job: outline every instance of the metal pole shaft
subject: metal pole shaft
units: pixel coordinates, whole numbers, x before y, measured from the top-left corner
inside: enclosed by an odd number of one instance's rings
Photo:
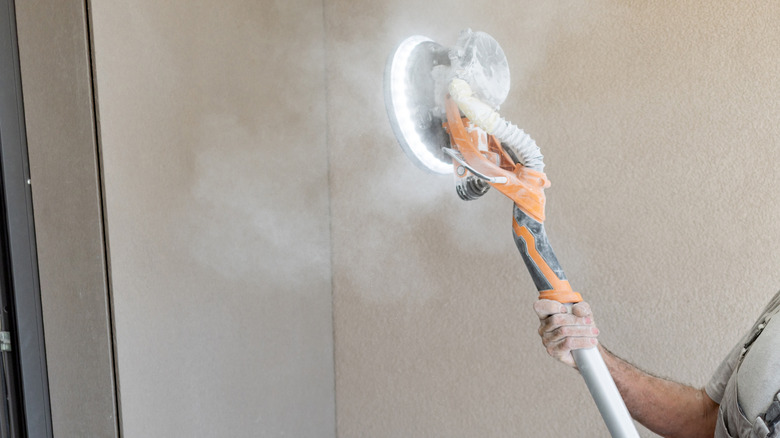
[[[603,359],[597,348],[574,350],[572,354],[578,367],[612,437],[631,437],[639,437],[632,419],[625,404]]]

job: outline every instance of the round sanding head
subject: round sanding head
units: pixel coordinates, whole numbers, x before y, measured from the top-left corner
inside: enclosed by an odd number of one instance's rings
[[[393,131],[399,143],[406,154],[418,167],[436,174],[448,174],[453,172],[452,159],[442,151],[442,147],[449,147],[449,139],[443,127],[443,112],[437,106],[435,97],[436,87],[433,71],[436,66],[450,66],[448,50],[439,44],[423,36],[412,36],[402,42],[388,60],[384,81],[386,107]]]

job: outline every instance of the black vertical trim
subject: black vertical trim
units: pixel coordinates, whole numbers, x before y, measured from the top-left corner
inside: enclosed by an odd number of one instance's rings
[[[14,0],[0,0],[0,30],[3,34],[0,38],[0,129],[3,138],[0,146],[0,168],[2,183],[2,195],[5,199],[4,212],[7,222],[7,251],[11,293],[14,308],[16,327],[12,327],[12,343],[19,363],[25,436],[32,437],[53,437],[39,279],[33,217],[32,195],[29,178],[29,169],[16,29]]]

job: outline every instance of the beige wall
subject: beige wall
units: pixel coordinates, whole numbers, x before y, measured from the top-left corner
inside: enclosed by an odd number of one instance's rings
[[[113,300],[122,429],[127,437],[220,436],[334,436],[335,430],[329,236],[322,9],[319,2],[183,1],[91,2],[91,16]]]
[[[538,324],[531,308],[536,293],[511,239],[511,203],[494,192],[474,203],[458,201],[450,178],[427,175],[408,163],[394,140],[384,112],[381,83],[386,58],[398,42],[412,34],[424,34],[449,46],[463,27],[488,31],[501,42],[509,60],[514,85],[502,113],[531,133],[542,147],[553,188],[548,190],[548,234],[572,284],[593,304],[606,346],[653,372],[701,386],[780,283],[779,174],[775,168],[780,144],[778,95],[778,7],[764,2],[504,2],[327,2],[328,70],[338,430],[340,437],[445,436],[603,436],[607,433],[578,374],[548,359],[535,332]]]
[[[515,2],[366,1],[216,2],[90,3],[121,417],[124,436],[334,436],[346,437],[445,436],[601,436],[607,433],[578,374],[547,358],[536,335],[535,291],[511,239],[510,202],[494,192],[471,204],[456,199],[451,178],[428,175],[409,164],[394,140],[383,108],[382,79],[386,58],[401,39],[423,33],[449,46],[464,27],[488,31],[504,45],[513,75],[513,89],[501,112],[532,134],[543,148],[553,186],[548,192],[548,233],[572,284],[594,305],[605,345],[652,372],[701,386],[780,282],[778,173],[773,168],[778,156],[777,7],[760,2]],[[68,356],[63,333],[88,302],[97,315],[106,315],[95,163],[85,70],[75,70],[76,86],[48,81],[58,59],[85,60],[83,11],[51,16],[71,18],[72,54],[58,58],[44,45],[55,27],[39,25],[46,8],[20,8],[20,44],[33,176],[48,177],[34,189],[53,411],[63,436],[78,436],[92,424],[99,437],[111,435],[111,362],[106,323],[86,325],[95,342],[82,344],[85,356]],[[69,383],[87,380],[94,371],[104,380],[92,390],[104,399],[101,421],[73,411]],[[75,193],[87,193],[71,214],[91,237],[60,243],[56,220]],[[83,130],[70,133],[73,145],[55,153],[62,115],[76,118]],[[91,296],[69,282],[83,271]],[[72,173],[85,179],[75,187],[63,182]],[[51,90],[71,92],[57,101]],[[70,114],[75,101],[84,112]]]

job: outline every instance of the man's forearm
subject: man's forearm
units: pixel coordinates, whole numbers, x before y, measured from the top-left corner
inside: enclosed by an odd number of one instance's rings
[[[654,432],[667,437],[713,437],[718,409],[718,405],[702,390],[650,375],[616,356],[603,347],[598,346],[632,417]]]

